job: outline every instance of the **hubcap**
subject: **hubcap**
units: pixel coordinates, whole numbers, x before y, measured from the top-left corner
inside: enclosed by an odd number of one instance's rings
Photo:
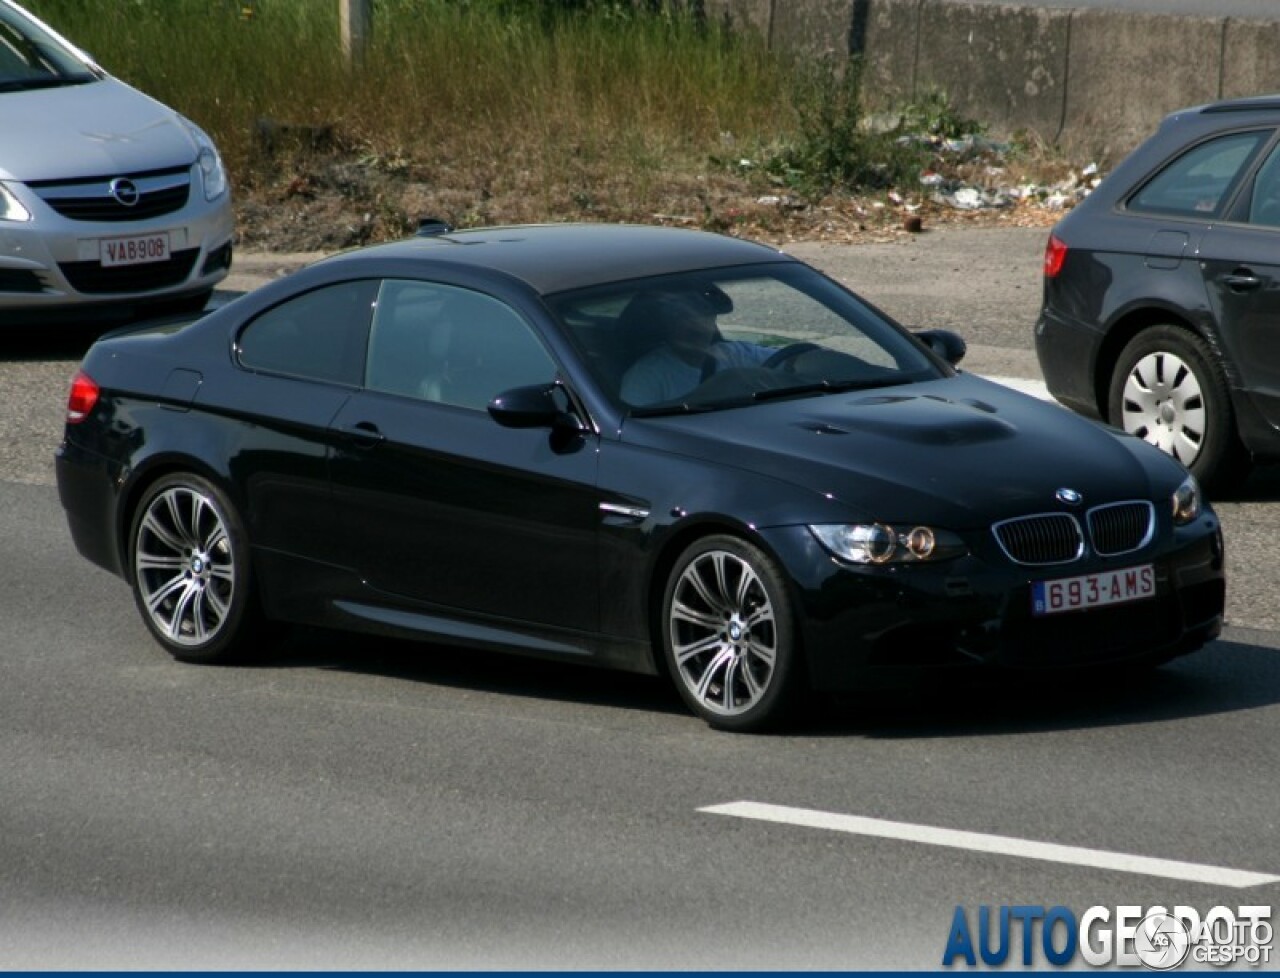
[[[172,487],[151,500],[138,527],[135,551],[135,576],[148,616],[159,631],[171,642],[185,646],[201,645],[215,637],[227,619],[235,583],[235,568],[226,529],[210,498],[188,487]]]
[[[1123,390],[1123,426],[1125,430],[1144,439],[1189,466],[1199,455],[1203,447],[1207,419],[1201,387],[1195,374],[1179,356],[1165,352],[1156,352],[1143,357],[1130,371]]]
[[[681,574],[674,589],[668,628],[680,680],[707,710],[722,715],[739,715],[757,704],[768,689],[776,664],[777,638],[773,609],[764,586],[748,562],[727,551],[714,551],[698,556]]]

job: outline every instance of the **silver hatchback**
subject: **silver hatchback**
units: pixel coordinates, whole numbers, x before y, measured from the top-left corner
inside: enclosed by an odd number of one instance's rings
[[[60,35],[9,0],[0,0],[0,131],[6,134],[0,142],[0,325],[142,314],[153,308],[199,308],[230,269],[232,252],[233,216],[227,175],[213,141],[190,120],[115,78]]]

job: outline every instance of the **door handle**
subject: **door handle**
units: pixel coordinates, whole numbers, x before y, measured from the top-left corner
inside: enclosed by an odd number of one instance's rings
[[[1222,276],[1220,280],[1229,288],[1239,291],[1250,290],[1259,287],[1263,281],[1248,268],[1238,268],[1233,273]]]
[[[376,425],[371,422],[360,422],[352,426],[340,428],[339,432],[351,441],[361,448],[373,448],[385,441],[385,437],[380,431]]]

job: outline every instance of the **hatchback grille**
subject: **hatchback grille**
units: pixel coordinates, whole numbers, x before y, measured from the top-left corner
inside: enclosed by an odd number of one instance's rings
[[[190,174],[187,167],[129,175],[123,178],[131,183],[137,194],[136,203],[125,205],[110,190],[115,177],[100,177],[63,181],[34,181],[28,185],[57,213],[71,220],[111,222],[126,222],[141,221],[176,212],[186,205],[190,190]]]
[[[59,266],[71,286],[79,292],[89,294],[109,294],[153,291],[179,284],[188,278],[200,249],[188,249],[176,252],[166,261],[124,266],[104,267],[97,261],[64,263]]]
[[[1147,501],[1120,502],[1091,509],[1087,518],[1092,545],[1097,553],[1104,556],[1114,556],[1138,550],[1149,541],[1154,531],[1154,507]]]
[[[1078,559],[1083,551],[1084,543],[1079,524],[1073,516],[1066,514],[1042,514],[1004,521],[994,525],[993,529],[1001,547],[1009,558],[1019,564],[1040,565],[1064,563]]]

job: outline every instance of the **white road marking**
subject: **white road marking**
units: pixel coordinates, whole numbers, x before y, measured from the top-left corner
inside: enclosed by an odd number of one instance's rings
[[[988,380],[1020,391],[1043,400],[1054,401],[1043,381],[1021,378],[1016,378],[997,376],[983,376]]]
[[[1193,863],[1149,857],[887,820],[745,801],[699,808],[700,812],[932,845],[1122,872],[1237,888],[1244,888],[1280,882],[1279,876]]]

